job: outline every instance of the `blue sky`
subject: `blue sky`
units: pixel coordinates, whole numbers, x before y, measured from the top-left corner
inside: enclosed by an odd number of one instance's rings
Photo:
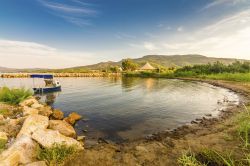
[[[150,54],[161,54],[165,55],[182,54],[201,54],[214,57],[222,57],[250,59],[250,11],[250,0],[104,0],[6,0],[2,0],[0,7],[0,66],[22,68],[37,67],[56,68],[76,66],[90,64],[108,60],[117,61],[123,58],[135,58]]]

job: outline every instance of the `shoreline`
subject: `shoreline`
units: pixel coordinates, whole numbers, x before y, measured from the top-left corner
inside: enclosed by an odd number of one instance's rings
[[[56,77],[120,77],[121,75],[121,73],[114,73],[98,72],[94,72],[92,73],[50,73],[48,74],[53,74],[55,78]],[[31,74],[38,74],[36,73],[3,73],[1,74],[0,72],[0,78],[29,78]],[[37,73],[40,74],[47,74],[45,73]]]
[[[207,80],[198,79],[192,78],[176,78],[182,80],[197,81],[207,83],[219,87],[228,89],[238,94],[240,100],[238,105],[228,108],[220,113],[217,117],[207,118],[203,118],[196,123],[181,126],[171,131],[169,130],[160,132],[153,134],[149,137],[130,141],[123,143],[110,143],[105,141],[99,144],[88,148],[81,154],[73,160],[74,165],[82,165],[80,161],[89,160],[94,160],[94,156],[97,155],[103,156],[96,163],[108,163],[117,164],[123,163],[120,165],[140,163],[148,163],[144,165],[148,165],[161,165],[159,160],[164,160],[164,164],[176,165],[177,156],[182,154],[178,149],[179,147],[176,148],[175,142],[187,142],[192,142],[192,137],[198,139],[210,134],[213,135],[216,131],[216,127],[222,125],[220,124],[228,121],[235,116],[245,109],[243,105],[247,105],[250,101],[250,89],[246,88],[242,83],[237,83],[229,81]],[[167,161],[163,159],[167,154],[170,155]],[[115,155],[121,156],[119,159],[113,158],[111,157]],[[148,158],[150,158],[150,163],[142,161]],[[185,147],[185,143],[181,143],[183,144],[177,146],[184,146],[187,151],[189,147]],[[175,154],[169,154],[169,151],[174,151]],[[89,162],[84,165],[95,165]],[[140,153],[144,155],[144,157],[139,155],[136,153]],[[151,154],[148,154],[148,150],[152,152]],[[189,137],[188,141],[184,138]],[[133,154],[132,156],[128,154]],[[159,156],[155,155],[158,154]]]

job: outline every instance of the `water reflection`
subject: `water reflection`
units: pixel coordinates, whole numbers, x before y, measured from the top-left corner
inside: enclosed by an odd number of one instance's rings
[[[62,92],[58,93],[51,93],[42,96],[42,100],[48,104],[65,112],[66,115],[73,111],[77,112],[83,116],[84,120],[79,121],[76,125],[77,133],[86,135],[89,138],[96,138],[101,137],[116,141],[122,141],[128,139],[135,139],[155,132],[173,128],[187,123],[206,114],[210,113],[214,116],[218,114],[218,110],[226,105],[218,105],[218,100],[223,101],[226,95],[229,101],[238,101],[238,96],[226,89],[215,87],[207,84],[187,81],[160,79],[144,78],[58,78],[62,85]],[[20,79],[4,79],[8,85],[19,86]],[[28,78],[22,80],[27,85],[31,82]],[[86,130],[89,132],[84,132]]]

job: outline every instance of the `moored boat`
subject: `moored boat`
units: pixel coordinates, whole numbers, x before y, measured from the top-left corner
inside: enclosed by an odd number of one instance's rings
[[[51,74],[33,74],[29,76],[32,78],[39,78],[44,79],[45,83],[45,86],[43,87],[34,87],[33,90],[35,94],[43,93],[47,93],[61,91],[61,86],[59,81],[55,80],[54,81],[54,76]]]

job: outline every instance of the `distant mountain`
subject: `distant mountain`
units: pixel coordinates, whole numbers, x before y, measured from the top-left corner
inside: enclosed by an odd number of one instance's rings
[[[218,58],[208,57],[201,55],[169,55],[171,56],[163,55],[148,55],[140,58],[132,59],[132,60],[140,65],[144,65],[147,61],[148,62],[154,66],[173,67],[181,67],[189,65],[202,64],[215,63],[213,62],[219,61],[225,64],[229,64],[235,62],[236,60],[241,61],[247,61],[249,60],[238,59],[222,58]],[[66,68],[69,69],[74,69],[81,70],[79,69],[91,70],[95,70],[106,69],[111,66],[121,66],[122,62],[122,60],[118,62],[107,61],[109,62],[103,62],[96,64],[71,68]]]
[[[170,56],[164,55],[150,55],[144,56],[140,58],[132,59],[135,62],[142,66],[143,65],[147,62],[156,67],[158,66],[167,67],[181,67],[189,65],[202,64],[213,63],[217,61],[219,61],[225,64],[229,64],[235,62],[236,60],[241,61],[250,61],[248,60],[238,59],[222,58],[218,58],[208,57],[201,55],[197,55],[193,54],[195,55],[168,55]],[[121,66],[122,62],[122,60],[118,62],[109,61],[107,62],[103,62],[91,65],[74,67],[70,68],[60,69],[15,69],[0,67],[0,72],[80,72],[88,70],[101,70],[109,68],[111,66]]]
[[[18,70],[19,69],[8,68],[4,67],[0,67],[0,72],[5,73],[13,72],[17,72]]]

